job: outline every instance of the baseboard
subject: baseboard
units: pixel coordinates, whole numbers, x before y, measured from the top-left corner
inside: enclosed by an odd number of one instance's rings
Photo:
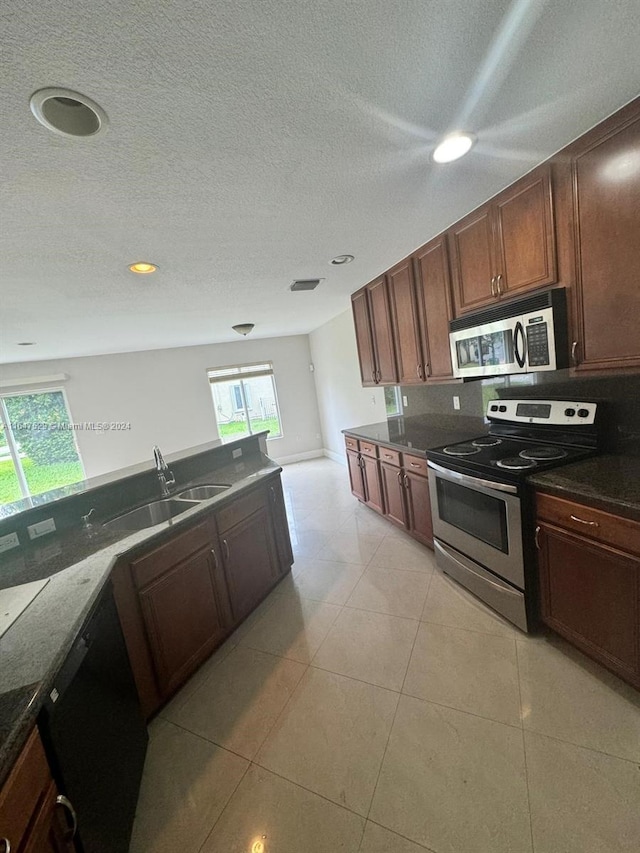
[[[271,456],[274,462],[281,465],[293,463],[308,460],[315,458],[323,457],[326,453],[321,449],[304,452],[297,454],[280,457]]]
[[[344,453],[340,454],[326,448],[324,448],[323,453],[324,456],[346,467],[346,458]]]

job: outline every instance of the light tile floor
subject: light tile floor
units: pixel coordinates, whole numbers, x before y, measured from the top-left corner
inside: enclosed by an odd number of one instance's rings
[[[332,461],[320,459],[285,467],[283,483],[296,561],[292,572],[150,724],[151,738],[130,853],[421,853],[625,853],[640,850],[640,695],[555,637],[526,637],[437,570],[432,554],[355,500],[349,492],[347,470]]]

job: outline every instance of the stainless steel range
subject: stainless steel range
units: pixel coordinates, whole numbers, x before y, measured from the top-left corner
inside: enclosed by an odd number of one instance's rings
[[[427,451],[436,561],[443,570],[524,631],[529,631],[536,627],[536,579],[533,535],[534,525],[533,492],[526,482],[527,475],[594,455],[598,450],[597,402],[526,400],[493,400],[488,405],[489,433],[474,440]]]

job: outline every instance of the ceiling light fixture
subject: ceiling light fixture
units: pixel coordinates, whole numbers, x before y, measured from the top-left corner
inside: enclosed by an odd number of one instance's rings
[[[140,274],[149,274],[154,272],[157,270],[157,266],[151,263],[147,262],[137,262],[129,265],[129,270],[135,273]]]
[[[350,254],[342,254],[344,255],[339,255],[333,258],[330,262],[333,265],[344,265],[351,262],[356,258]]]
[[[243,323],[232,326],[232,329],[241,335],[246,336],[254,329],[255,324],[251,323]]]
[[[442,164],[451,162],[460,158],[470,151],[476,141],[476,137],[473,134],[464,132],[457,132],[448,135],[441,141],[435,149],[432,155],[433,160],[437,163]]]
[[[107,116],[103,109],[94,101],[81,93],[61,88],[45,88],[35,92],[30,99],[31,110],[36,119],[44,126],[56,134],[71,137],[92,137],[105,130],[108,123]]]

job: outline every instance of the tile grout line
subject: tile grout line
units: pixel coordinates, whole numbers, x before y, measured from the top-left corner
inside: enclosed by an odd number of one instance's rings
[[[525,776],[525,782],[527,794],[527,800],[529,819],[529,824],[532,853],[535,853],[535,846],[533,830],[533,825],[531,807],[531,799],[527,759],[527,753],[525,735],[521,684],[520,675],[520,668],[517,642],[514,640],[516,655],[516,663],[518,682],[520,708],[521,730]]]
[[[396,831],[395,829],[393,830],[377,821],[367,818],[367,821],[415,845],[421,849],[427,851],[427,853],[438,853],[432,848],[426,847],[426,846]]]

